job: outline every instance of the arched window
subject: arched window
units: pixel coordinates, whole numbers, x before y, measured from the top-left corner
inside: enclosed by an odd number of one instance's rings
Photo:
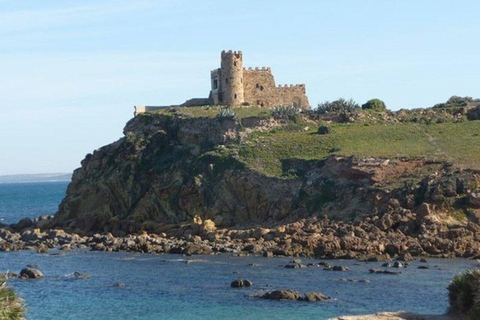
[[[260,86],[260,90],[263,91],[264,89],[264,87],[262,86]]]
[[[234,98],[237,99],[237,94],[234,94]]]
[[[237,64],[235,60],[234,62],[234,66],[237,66]]]

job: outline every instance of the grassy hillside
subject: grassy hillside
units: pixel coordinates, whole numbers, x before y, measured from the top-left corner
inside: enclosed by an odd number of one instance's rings
[[[249,134],[240,145],[234,148],[235,154],[239,154],[239,159],[249,166],[270,176],[281,176],[285,174],[282,169],[282,160],[288,159],[321,160],[332,154],[343,156],[368,157],[382,157],[391,159],[410,158],[418,158],[437,161],[450,161],[459,166],[467,168],[480,169],[480,121],[468,121],[464,115],[461,119],[456,119],[446,110],[432,108],[384,114],[360,110],[355,121],[347,123],[333,122],[329,123],[319,120],[311,113],[298,116],[293,120],[287,120],[287,125],[268,131],[255,131]],[[155,112],[159,114],[180,114],[190,117],[215,117],[225,108],[216,106],[203,106],[201,107],[169,108]],[[261,107],[241,107],[233,109],[237,119],[254,116],[261,117],[272,117],[272,111]],[[317,127],[322,124],[327,124],[331,132],[325,135],[317,135]]]
[[[324,135],[316,134],[316,127],[312,127],[306,131],[293,131],[292,126],[273,130],[269,132],[256,132],[248,137],[248,141],[240,147],[240,155],[242,160],[251,166],[269,175],[278,176],[282,174],[281,163],[283,159],[299,158],[308,160],[313,159],[325,159],[328,155],[335,154],[345,156],[366,157],[405,158],[424,158],[428,160],[444,160],[451,161],[458,165],[475,169],[480,169],[480,121],[466,121],[457,123],[420,124],[414,123],[404,123],[372,124],[358,123],[342,124],[338,123],[330,124],[331,133]]]

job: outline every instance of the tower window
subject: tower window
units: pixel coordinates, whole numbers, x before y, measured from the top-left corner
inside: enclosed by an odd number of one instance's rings
[[[259,88],[259,84],[256,84],[256,88],[258,89]]]
[[[218,87],[218,80],[216,79],[214,80],[213,81],[213,89],[217,89]]]
[[[237,99],[237,94],[234,94],[234,98]]]
[[[237,64],[235,60],[234,62],[234,66],[237,66]]]
[[[225,81],[228,85],[228,78],[226,78]]]
[[[262,86],[260,86],[260,90],[263,91],[264,89],[264,87]]]

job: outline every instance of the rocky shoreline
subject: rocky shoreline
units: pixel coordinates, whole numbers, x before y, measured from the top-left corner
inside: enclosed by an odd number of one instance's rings
[[[80,234],[60,229],[51,229],[47,227],[52,216],[43,216],[33,221],[27,218],[8,226],[4,225],[0,229],[0,251],[33,250],[43,253],[55,248],[66,251],[78,248],[88,248],[95,251],[125,251],[160,254],[165,253],[190,255],[201,254],[229,253],[237,255],[262,255],[266,257],[280,256],[309,257],[332,259],[356,259],[370,261],[384,261],[394,259],[408,261],[415,257],[464,258],[480,258],[480,248],[478,244],[480,240],[480,226],[473,222],[452,226],[445,223],[435,215],[431,213],[428,205],[424,204],[415,215],[410,212],[384,215],[381,219],[375,216],[352,222],[333,221],[328,218],[312,217],[268,228],[258,227],[243,229],[217,229],[213,221],[197,218],[190,224],[179,225],[171,229],[169,234],[140,232],[136,234],[115,236],[111,233]]]

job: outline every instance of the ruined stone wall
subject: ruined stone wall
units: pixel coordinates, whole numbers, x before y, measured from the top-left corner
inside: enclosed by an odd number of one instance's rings
[[[245,102],[251,105],[257,105],[266,107],[289,106],[293,104],[303,109],[309,109],[309,102],[305,90],[305,85],[300,85],[276,86],[274,78],[270,68],[249,68],[243,70],[244,86],[244,94]]]
[[[251,105],[262,105],[267,107],[271,106],[270,98],[274,92],[271,90],[275,88],[275,83],[274,78],[271,72],[270,68],[257,68],[253,69],[249,68],[243,70],[244,84],[244,96],[245,102]]]
[[[305,85],[302,84],[298,85],[286,85],[282,86],[280,85],[274,88],[273,93],[270,99],[271,103],[275,106],[283,105],[284,106],[288,106],[293,104],[298,107],[304,109],[309,109],[310,107],[309,101],[306,95]]]

